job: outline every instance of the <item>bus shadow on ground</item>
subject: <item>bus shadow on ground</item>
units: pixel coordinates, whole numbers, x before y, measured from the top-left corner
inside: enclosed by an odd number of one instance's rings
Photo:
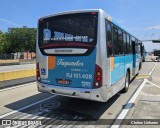
[[[19,110],[20,113],[30,114],[34,116],[37,116],[35,112],[38,112],[43,111],[43,113],[39,116],[44,117],[46,117],[51,119],[70,120],[98,120],[107,109],[119,98],[121,94],[117,94],[110,99],[106,102],[99,102],[86,100],[73,98],[65,97],[61,96],[57,96],[53,98],[42,103],[37,104],[23,110],[20,110],[19,109],[20,106],[26,106],[35,102],[37,102],[37,99],[41,99],[39,97],[42,99],[46,97],[46,95],[50,96],[52,95],[48,94],[41,93],[18,101],[12,103],[5,106],[5,107],[13,110]],[[47,103],[52,103],[52,105],[56,102],[57,104],[57,102],[59,103],[58,107],[55,107],[51,108],[51,105],[48,105],[49,108],[42,108],[42,104]],[[16,112],[14,117],[14,115],[11,115],[11,117],[16,118]],[[31,102],[32,100],[32,103]]]

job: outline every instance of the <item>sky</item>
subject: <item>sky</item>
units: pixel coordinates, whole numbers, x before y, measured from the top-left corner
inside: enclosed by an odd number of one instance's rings
[[[24,26],[37,28],[37,22],[38,18],[51,14],[54,14],[60,12],[73,10],[88,9],[97,9],[101,8],[102,9],[111,16],[118,22],[122,25],[130,32],[141,40],[160,39],[160,0],[0,0],[0,30],[4,32],[8,31],[8,27],[20,27]],[[154,43],[144,41],[145,46],[147,51],[149,52],[158,47],[160,48],[160,44],[152,44]]]

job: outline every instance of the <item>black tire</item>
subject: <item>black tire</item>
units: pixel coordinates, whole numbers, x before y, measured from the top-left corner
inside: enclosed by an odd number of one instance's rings
[[[122,90],[122,92],[126,93],[128,91],[130,82],[130,75],[128,71],[126,74],[125,82],[125,86]]]

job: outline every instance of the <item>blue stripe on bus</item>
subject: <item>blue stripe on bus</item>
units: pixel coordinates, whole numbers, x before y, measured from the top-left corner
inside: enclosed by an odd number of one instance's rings
[[[111,84],[115,84],[117,82],[123,77],[125,76],[128,68],[129,68],[132,72],[133,68],[137,68],[139,66],[139,62],[140,56],[139,54],[132,55],[132,54],[130,55],[120,56],[114,57],[114,67],[112,71],[111,72]]]

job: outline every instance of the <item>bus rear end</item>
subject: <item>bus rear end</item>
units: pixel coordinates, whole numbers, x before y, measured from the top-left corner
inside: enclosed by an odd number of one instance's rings
[[[103,101],[98,95],[92,93],[96,93],[92,90],[96,90],[102,87],[102,71],[101,67],[96,64],[96,60],[97,48],[96,49],[97,41],[98,11],[93,12],[72,13],[57,15],[39,19],[38,27],[37,54],[37,82],[38,90],[42,92],[49,92],[54,94],[85,99]],[[95,95],[99,98],[96,99],[91,95]]]

